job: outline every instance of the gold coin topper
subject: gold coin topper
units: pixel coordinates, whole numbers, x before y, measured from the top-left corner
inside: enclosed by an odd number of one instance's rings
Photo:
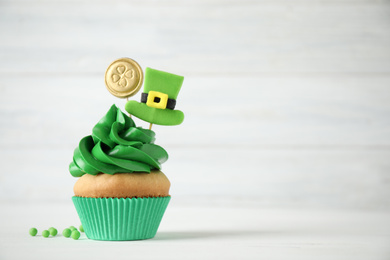
[[[108,90],[111,94],[117,97],[122,98],[126,98],[135,95],[140,89],[142,85],[143,81],[143,72],[139,64],[135,61],[129,58],[121,58],[111,63],[107,69],[105,75],[105,83]]]

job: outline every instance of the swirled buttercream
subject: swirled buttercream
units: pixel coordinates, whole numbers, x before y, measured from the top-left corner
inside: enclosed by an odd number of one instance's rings
[[[132,119],[126,115],[118,108],[113,104],[107,113],[94,127],[91,135],[82,138],[74,152],[73,159],[69,166],[69,170],[72,176],[76,177],[80,177],[86,173],[93,175],[100,173],[112,174],[119,173],[144,172],[149,172],[153,169],[160,169],[162,163],[168,159],[168,153],[161,147],[154,144],[155,138],[155,133],[150,130],[137,127]]]

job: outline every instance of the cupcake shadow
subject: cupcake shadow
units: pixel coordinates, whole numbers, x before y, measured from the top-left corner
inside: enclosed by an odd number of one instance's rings
[[[212,238],[233,237],[252,236],[256,236],[264,233],[262,231],[250,230],[223,230],[221,231],[192,231],[170,232],[158,232],[156,236],[152,239],[157,240],[172,240],[199,239]]]

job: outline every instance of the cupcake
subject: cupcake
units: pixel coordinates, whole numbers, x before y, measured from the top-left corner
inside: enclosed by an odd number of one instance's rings
[[[136,126],[133,120],[113,104],[104,117],[93,127],[92,134],[82,138],[74,152],[73,159],[69,167],[71,175],[79,178],[74,186],[74,195],[72,199],[87,237],[96,240],[136,240],[153,238],[155,236],[171,197],[169,193],[170,182],[166,176],[161,170],[161,166],[168,158],[168,154],[162,147],[155,144],[155,133],[151,130]],[[151,69],[147,69],[145,77],[145,92],[149,97],[149,104],[143,100],[138,105],[133,102],[127,104],[126,109],[129,113],[151,123],[160,124],[171,125],[180,124],[183,120],[183,116],[177,117],[178,110],[174,111],[174,107],[167,108],[165,103],[157,109],[154,105],[176,99],[177,94],[172,96],[168,93],[173,84],[166,88],[166,93],[161,92],[165,88],[159,88],[160,91],[149,90],[151,82],[160,86],[173,79],[178,79],[180,89],[183,77]],[[177,114],[169,116],[169,111],[164,111],[163,120],[159,115],[166,108]],[[155,78],[164,78],[156,83]],[[167,79],[166,75],[173,75],[173,77]],[[143,118],[149,114],[153,115],[149,118]]]

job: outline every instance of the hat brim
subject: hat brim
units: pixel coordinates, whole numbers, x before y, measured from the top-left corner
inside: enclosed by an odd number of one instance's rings
[[[140,103],[132,100],[127,102],[125,106],[125,110],[130,114],[145,121],[155,124],[162,125],[178,125],[182,123],[184,119],[184,114],[182,111],[178,110],[164,109],[160,109],[148,106],[144,103]]]

